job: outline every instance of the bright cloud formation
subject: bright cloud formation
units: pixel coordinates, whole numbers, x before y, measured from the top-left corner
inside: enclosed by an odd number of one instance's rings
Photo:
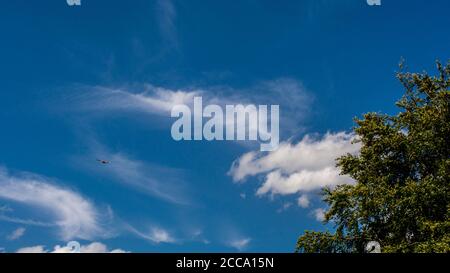
[[[155,86],[151,84],[144,84],[119,88],[102,86],[79,86],[74,89],[75,93],[65,98],[64,105],[73,104],[72,109],[90,114],[101,115],[109,112],[140,113],[161,116],[169,118],[172,108],[177,105],[192,105],[194,97],[202,96],[204,105],[215,104],[222,106],[229,104],[235,105],[240,104],[247,105],[251,104],[258,105],[279,105],[282,110],[281,116],[286,128],[290,128],[304,118],[308,112],[313,99],[301,82],[290,78],[279,78],[273,80],[261,82],[244,89],[236,89],[225,86],[216,87],[172,89]]]
[[[51,182],[46,178],[33,174],[10,175],[5,168],[0,168],[0,199],[3,199],[23,204],[32,208],[42,210],[45,215],[51,215],[53,223],[49,225],[58,227],[61,235],[62,239],[67,240],[74,238],[85,239],[89,239],[105,233],[100,224],[99,213],[93,204],[75,191],[59,186]],[[20,237],[24,233],[19,230],[16,234],[11,234],[16,238]],[[26,222],[32,224],[31,220]],[[6,220],[11,218],[3,217]]]
[[[302,194],[315,191],[326,186],[333,186],[353,182],[349,177],[340,175],[340,172],[336,166],[336,158],[348,153],[355,154],[359,152],[360,147],[358,143],[352,144],[355,135],[344,132],[337,133],[328,133],[318,140],[307,134],[301,141],[296,144],[285,142],[280,144],[278,150],[269,153],[253,152],[246,153],[234,162],[229,172],[235,182],[244,182],[248,177],[264,175],[264,182],[257,190],[257,195],[279,195]],[[302,207],[309,207],[309,200],[306,196],[301,196],[297,203]]]
[[[70,253],[73,251],[69,247],[65,246],[56,245],[51,251],[47,249],[42,245],[36,245],[38,246],[25,247],[18,249],[15,253]],[[117,249],[109,250],[105,244],[98,242],[93,242],[87,245],[81,245],[80,253],[127,253],[127,251],[121,249]]]

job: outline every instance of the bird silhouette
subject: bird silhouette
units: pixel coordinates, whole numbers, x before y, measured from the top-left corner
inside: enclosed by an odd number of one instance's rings
[[[96,160],[102,164],[108,164],[111,162],[107,160],[98,159]]]

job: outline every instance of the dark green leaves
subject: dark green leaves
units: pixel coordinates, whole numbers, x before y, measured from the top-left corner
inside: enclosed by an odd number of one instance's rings
[[[383,252],[450,252],[450,207],[449,203],[450,187],[450,61],[444,66],[437,62],[438,76],[430,76],[425,73],[398,73],[397,77],[405,88],[405,94],[397,103],[401,111],[396,115],[391,116],[377,113],[369,113],[356,120],[355,132],[362,145],[360,155],[346,155],[336,160],[344,176],[348,175],[356,180],[356,185],[344,185],[323,191],[324,200],[329,206],[325,220],[336,225],[336,233],[306,231],[297,241],[297,252],[362,252],[366,243],[372,240],[379,241]]]

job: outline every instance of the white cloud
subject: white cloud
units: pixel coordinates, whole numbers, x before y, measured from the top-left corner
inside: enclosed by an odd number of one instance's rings
[[[315,219],[320,222],[323,222],[325,218],[325,210],[321,208],[318,208],[314,210],[313,213]]]
[[[327,186],[331,186],[341,184],[350,183],[351,181],[349,178],[339,175],[339,170],[333,167],[327,167],[322,169],[313,171],[307,170],[302,170],[291,174],[285,175],[279,170],[273,171],[268,174],[264,183],[257,191],[257,195],[271,194],[274,195],[278,194],[283,195],[287,195],[302,192],[310,192]]]
[[[72,253],[72,249],[66,246],[62,246],[58,245],[54,246],[52,251],[48,250],[42,245],[37,245],[39,246],[34,246],[21,248],[16,251],[18,253]],[[80,249],[80,253],[125,253],[129,252],[121,249],[117,249],[109,250],[105,244],[98,242],[93,242],[87,245],[81,245]]]
[[[251,239],[249,238],[241,238],[237,239],[234,239],[229,242],[229,246],[234,248],[238,250],[238,251],[242,251],[246,249],[251,241]]]
[[[280,105],[280,118],[282,121],[286,130],[292,133],[295,132],[294,129],[298,129],[300,124],[308,115],[314,99],[313,95],[309,92],[302,82],[292,78],[278,78],[276,79],[262,82],[255,87],[257,91],[258,97],[256,99],[258,103],[267,104],[275,104]]]
[[[87,111],[94,113],[100,113],[110,111],[137,111],[150,114],[163,115],[170,117],[170,112],[174,105],[185,104],[190,105],[193,101],[193,97],[199,94],[200,91],[171,90],[147,84],[139,87],[140,92],[132,92],[128,90],[119,88],[112,88],[97,86],[84,86],[75,91],[78,92],[70,98],[75,104],[76,110]]]
[[[235,105],[240,104],[247,105],[251,104],[256,105],[279,105],[280,111],[280,133],[287,132],[285,133],[294,134],[301,130],[301,122],[308,116],[313,100],[313,96],[300,81],[292,78],[279,78],[275,79],[259,82],[247,88],[239,89],[235,89],[227,87],[210,88],[206,88],[203,94],[207,94],[206,99],[206,103],[222,105],[229,104]],[[256,130],[257,126],[255,125],[248,128],[251,130]],[[226,122],[231,122],[227,120]]]
[[[0,220],[3,221],[19,224],[24,225],[28,225],[44,227],[53,227],[57,224],[46,222],[38,221],[30,219],[24,219],[16,217],[9,216],[4,214],[0,214]]]
[[[139,231],[133,227],[129,226],[128,225],[129,230],[133,233],[142,238],[150,241],[157,244],[162,243],[175,243],[176,241],[174,237],[166,230],[162,228],[158,227],[151,227],[149,231],[149,232],[146,233]]]
[[[81,245],[80,252],[81,253],[126,253],[128,252],[121,249],[117,249],[109,250],[108,247],[104,244],[100,242],[93,242],[87,245]],[[66,246],[62,246],[56,245],[53,250],[52,253],[71,253],[71,249]]]
[[[156,0],[156,16],[158,25],[162,36],[165,42],[164,46],[166,47],[168,46],[174,49],[178,49],[179,44],[178,39],[177,30],[175,22],[177,17],[175,6],[171,0]]]
[[[246,105],[279,105],[282,110],[279,117],[283,121],[284,129],[292,134],[293,129],[298,127],[298,123],[304,119],[308,113],[313,99],[301,82],[291,78],[279,78],[273,80],[260,82],[248,88],[236,89],[225,86],[214,86],[203,88],[194,88],[190,87],[179,89],[172,89],[146,84],[139,84],[116,88],[101,86],[79,86],[75,88],[75,92],[64,101],[65,106],[72,104],[71,110],[86,112],[92,115],[103,115],[113,112],[136,112],[167,117],[169,119],[172,108],[176,105],[184,104],[192,107],[194,96],[201,96],[204,105],[215,104],[223,107],[227,104],[235,105],[239,104]],[[231,122],[227,119],[224,123]]]
[[[310,203],[310,201],[307,195],[302,195],[298,198],[297,202],[300,207],[305,208],[309,207]]]
[[[182,182],[180,170],[173,169],[149,164],[130,158],[123,154],[115,154],[107,155],[106,158],[111,159],[111,164],[103,169],[120,181],[163,199],[174,203],[183,204],[187,202],[180,188],[182,186]]]
[[[282,207],[277,210],[278,213],[280,213],[289,209],[292,205],[292,203],[290,202],[286,202],[288,203],[284,203]]]
[[[356,154],[359,150],[360,145],[351,143],[354,139],[354,135],[343,132],[334,134],[328,133],[320,139],[315,139],[307,134],[299,143],[295,144],[287,142],[281,143],[278,150],[269,153],[253,152],[246,153],[234,162],[229,172],[235,182],[244,182],[248,177],[253,176],[264,175],[265,178],[263,184],[257,189],[257,195],[263,195],[267,194],[276,195],[285,195],[309,192],[315,191],[325,186],[333,186],[346,183],[353,183],[349,177],[339,175],[339,171],[335,166],[335,160],[340,156],[349,153]]]
[[[249,122],[245,120],[237,120],[233,117],[225,115],[224,125],[233,125],[237,122],[238,129],[248,127],[248,134],[259,136],[259,141],[235,141],[234,143],[250,147],[270,141],[274,145],[278,145],[279,137],[285,134],[293,135],[302,130],[301,123],[308,114],[313,98],[300,81],[290,78],[279,78],[272,80],[259,82],[247,88],[237,89],[226,86],[211,86],[204,88],[187,87],[180,89],[172,89],[146,84],[133,84],[120,87],[91,86],[85,85],[72,87],[72,95],[64,95],[64,102],[57,101],[50,106],[59,105],[64,105],[64,109],[58,109],[64,111],[74,111],[79,114],[77,118],[110,118],[117,114],[128,115],[139,114],[150,115],[152,119],[145,119],[154,127],[162,127],[167,129],[168,122],[175,120],[171,116],[171,111],[175,105],[186,105],[192,108],[195,97],[201,96],[204,106],[214,104],[223,108],[227,105],[268,105],[270,110],[273,106],[279,106],[280,112],[275,118],[275,122],[282,120],[281,127],[276,126],[268,133],[258,129],[258,122]],[[269,128],[272,119],[271,111],[269,111],[267,121]]]
[[[150,233],[149,238],[153,241],[157,243],[171,243],[175,241],[169,233],[165,230],[158,228],[153,228]]]
[[[16,229],[13,232],[7,236],[7,239],[10,240],[16,240],[22,237],[25,233],[26,229],[24,227],[20,227]]]
[[[39,246],[24,247],[17,250],[16,253],[47,253],[43,245],[37,245]]]
[[[93,204],[76,192],[70,189],[62,187],[51,182],[46,178],[33,174],[10,175],[5,168],[0,168],[0,199],[4,199],[20,203],[28,206],[34,209],[35,214],[52,215],[54,225],[59,228],[61,237],[65,240],[73,238],[88,239],[104,234],[104,231],[100,225],[99,213]],[[7,220],[5,217],[1,219]]]
[[[204,237],[203,232],[202,230],[198,229],[196,229],[191,233],[190,240],[197,242],[200,242],[206,245],[210,244],[210,241]]]

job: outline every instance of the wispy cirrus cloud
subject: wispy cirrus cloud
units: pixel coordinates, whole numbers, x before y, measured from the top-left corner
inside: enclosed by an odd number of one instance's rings
[[[74,157],[75,164],[83,169],[100,176],[106,177],[115,182],[168,202],[180,205],[188,205],[190,202],[188,194],[189,190],[185,180],[185,174],[183,170],[163,166],[146,162],[136,159],[119,151],[112,151],[102,144],[94,137],[89,137],[89,133],[84,135],[88,148],[86,155]],[[109,163],[104,165],[99,165],[96,159],[107,159]]]
[[[10,174],[5,168],[0,168],[0,199],[16,202],[26,206],[33,210],[33,215],[37,217],[43,217],[50,214],[49,225],[59,229],[59,233],[62,239],[67,240],[74,238],[87,239],[104,236],[107,233],[102,226],[101,214],[92,202],[73,190],[58,185],[50,179],[35,174],[27,173],[22,173],[14,175]],[[2,217],[1,220],[18,219],[13,217]],[[34,222],[26,220],[24,223],[32,224]]]
[[[9,212],[13,210],[8,206],[6,205],[1,205],[3,206],[0,206],[0,213],[5,212]]]
[[[155,3],[156,10],[155,8],[157,22],[165,47],[169,47],[176,50],[179,50],[179,46],[178,33],[176,25],[177,12],[174,4],[172,0],[156,0]]]
[[[148,84],[142,84],[144,85],[121,87],[90,86],[80,85],[72,87],[73,92],[65,98],[65,105],[69,104],[74,111],[100,115],[107,114],[113,112],[137,112],[156,115],[161,115],[170,117],[170,112],[173,106],[180,104],[192,104],[193,97],[202,93],[198,90],[173,90],[155,86]]]
[[[8,215],[5,214],[7,213],[1,213],[0,216],[0,221],[4,221],[18,224],[25,225],[29,225],[43,227],[54,227],[57,225],[54,223],[48,222],[38,221],[31,219],[20,218]]]
[[[7,236],[7,239],[13,241],[11,240],[16,240],[20,238],[25,234],[26,228],[22,227],[20,227],[16,229]]]
[[[177,241],[169,231],[163,228],[154,226],[150,227],[149,229],[145,231],[141,231],[129,225],[128,226],[128,230],[132,233],[139,237],[149,241],[156,244],[165,243],[176,243]]]
[[[151,84],[138,84],[121,87],[93,86],[80,85],[69,88],[74,90],[64,97],[64,111],[69,110],[90,116],[111,117],[111,113],[133,114],[134,113],[154,115],[171,119],[171,111],[174,106],[182,104],[192,107],[194,97],[201,96],[203,100],[203,105],[215,104],[224,107],[228,105],[250,105],[279,105],[281,110],[280,117],[282,124],[281,130],[293,134],[302,129],[302,123],[309,114],[314,98],[301,82],[292,78],[279,78],[272,80],[262,81],[248,87],[238,89],[227,86],[189,87],[178,89],[173,89],[155,86]],[[226,120],[223,122],[232,122]]]
[[[217,233],[214,235],[219,237],[215,238],[222,244],[227,247],[231,248],[237,251],[243,251],[248,250],[253,239],[246,232],[242,230],[239,224],[230,219],[220,219],[220,226],[216,227]]]

